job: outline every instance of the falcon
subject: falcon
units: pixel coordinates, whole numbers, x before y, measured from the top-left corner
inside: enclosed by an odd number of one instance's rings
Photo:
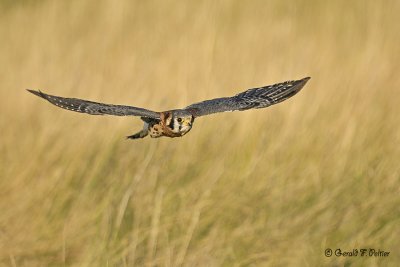
[[[192,104],[182,109],[177,109],[158,112],[142,108],[132,106],[108,104],[73,98],[68,98],[50,95],[39,91],[26,89],[31,93],[42,98],[59,107],[67,110],[94,115],[135,116],[140,117],[144,124],[143,129],[136,133],[126,137],[129,139],[137,139],[146,137],[148,135],[153,138],[156,138],[164,136],[173,138],[182,136],[188,133],[191,129],[196,118],[216,113],[231,111],[240,111],[264,108],[281,102],[297,94],[304,86],[311,77],[308,77],[298,80],[287,81],[267,86],[249,89],[234,96],[230,97],[225,97],[208,100]]]

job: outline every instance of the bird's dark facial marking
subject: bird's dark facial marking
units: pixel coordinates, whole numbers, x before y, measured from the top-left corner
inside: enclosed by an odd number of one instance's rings
[[[165,112],[164,115],[164,119],[167,120],[168,118],[172,117],[172,116],[171,112]]]
[[[170,122],[168,126],[172,129],[174,129],[174,118],[172,117]]]

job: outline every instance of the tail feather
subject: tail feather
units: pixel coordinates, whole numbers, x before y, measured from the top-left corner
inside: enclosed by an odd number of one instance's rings
[[[148,135],[148,131],[146,130],[141,130],[141,131],[132,135],[125,137],[128,139],[138,139],[146,137]]]

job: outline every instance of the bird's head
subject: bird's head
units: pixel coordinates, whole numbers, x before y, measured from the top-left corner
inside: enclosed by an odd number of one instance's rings
[[[183,135],[190,131],[192,127],[194,121],[194,117],[189,112],[182,110],[176,110],[171,112],[171,116],[167,119],[166,123],[170,128],[172,132],[177,133]]]

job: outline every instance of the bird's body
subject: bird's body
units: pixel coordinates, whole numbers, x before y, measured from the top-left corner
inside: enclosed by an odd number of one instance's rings
[[[181,113],[177,110],[170,111],[160,112],[160,120],[150,118],[142,117],[141,118],[144,122],[144,126],[142,130],[134,135],[128,136],[129,139],[133,139],[142,138],[148,135],[153,138],[156,138],[164,136],[173,138],[183,136],[191,130],[194,117],[190,113],[184,114],[178,114]]]
[[[190,105],[185,108],[160,112],[156,112],[141,108],[130,106],[106,104],[73,98],[67,98],[49,95],[38,91],[28,89],[28,91],[40,97],[61,108],[77,112],[86,113],[92,115],[136,116],[139,116],[144,122],[144,126],[142,130],[135,134],[127,137],[130,139],[135,139],[142,138],[148,135],[153,138],[157,138],[162,136],[171,137],[180,137],[188,133],[192,128],[195,118],[215,113],[230,111],[254,109],[264,108],[283,101],[291,97],[300,91],[310,78],[308,77],[303,79],[294,81],[289,81],[268,86],[250,89],[231,97],[226,97],[208,100]]]

